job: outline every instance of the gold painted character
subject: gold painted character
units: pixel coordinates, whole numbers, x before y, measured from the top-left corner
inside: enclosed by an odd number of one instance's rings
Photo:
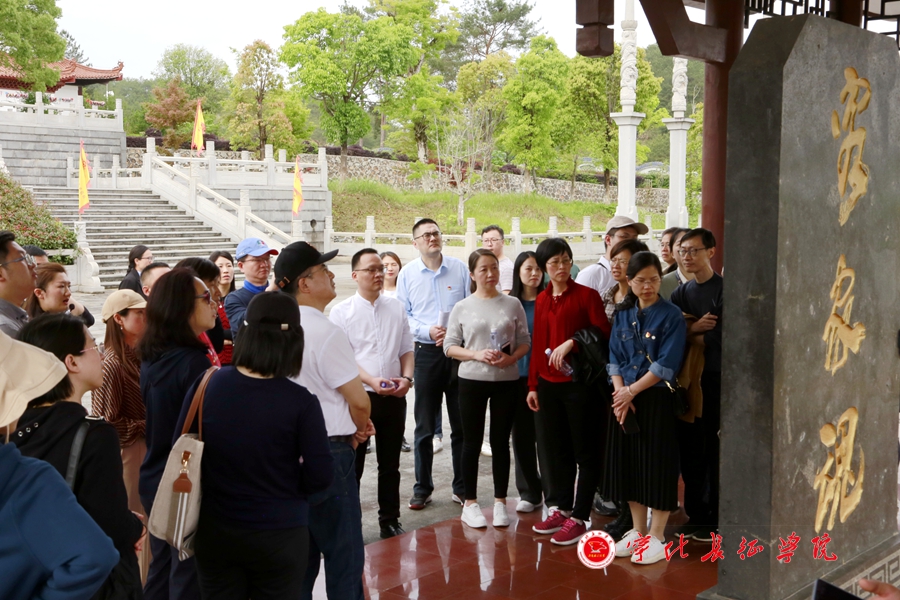
[[[846,266],[845,255],[841,255],[839,259],[835,281],[830,291],[830,297],[833,301],[832,311],[826,323],[823,339],[826,343],[825,371],[830,371],[832,375],[839,369],[845,365],[851,350],[855,355],[859,353],[861,342],[866,336],[865,324],[859,323],[850,324],[854,297],[853,290],[855,283],[855,270]],[[841,294],[845,280],[850,280],[845,293]]]
[[[836,516],[840,516],[841,523],[845,522],[861,502],[865,469],[864,453],[861,447],[858,476],[851,468],[853,459],[853,450],[858,422],[858,410],[852,406],[842,414],[836,426],[828,422],[820,429],[820,439],[827,448],[833,448],[833,452],[828,450],[825,465],[816,473],[813,489],[819,491],[816,511],[815,532],[820,534],[826,515],[829,516],[827,529],[832,530],[835,524]]]
[[[842,120],[835,109],[832,114],[831,126],[833,138],[838,140],[842,131],[850,133],[842,142],[837,160],[838,188],[842,201],[840,207],[839,222],[843,226],[860,199],[867,191],[869,172],[868,166],[862,162],[867,133],[864,127],[857,128],[855,124],[856,117],[868,108],[871,97],[871,87],[868,80],[860,77],[854,67],[847,67],[844,71],[846,83],[840,94],[841,104],[846,104]],[[848,197],[844,199],[848,182],[851,189]]]

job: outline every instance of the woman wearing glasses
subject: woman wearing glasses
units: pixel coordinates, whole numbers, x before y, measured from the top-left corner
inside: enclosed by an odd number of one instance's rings
[[[138,356],[141,360],[140,385],[146,411],[146,431],[147,453],[140,471],[139,492],[146,514],[150,514],[160,480],[172,445],[178,419],[184,399],[190,387],[210,366],[207,347],[199,336],[215,326],[216,307],[205,284],[190,269],[176,268],[160,277],[155,284],[146,307],[146,329],[138,345]],[[150,535],[152,561],[144,592],[148,600],[175,598],[198,598],[199,594],[194,558],[179,561],[175,550],[162,540]]]
[[[575,544],[586,531],[585,521],[589,519],[596,487],[601,477],[601,454],[597,449],[596,423],[602,422],[601,400],[589,397],[587,385],[573,380],[566,356],[576,348],[573,335],[578,331],[594,325],[608,337],[610,326],[599,294],[593,289],[576,283],[571,277],[573,254],[567,242],[559,237],[542,241],[535,252],[538,266],[549,275],[551,285],[537,296],[535,308],[533,340],[529,374],[527,404],[535,412],[548,442],[547,454],[550,459],[550,490],[547,496],[556,499],[558,505],[549,507],[548,518],[533,527],[534,532],[553,535],[551,542],[561,545]]]
[[[81,319],[89,329],[94,325],[95,319],[83,304],[71,298],[71,284],[65,266],[51,262],[38,265],[35,270],[37,275],[37,279],[34,291],[26,303],[26,311],[31,319],[45,313],[61,313],[66,312]]]
[[[142,271],[154,261],[153,253],[146,245],[137,245],[130,250],[128,258],[128,265],[125,277],[119,285],[117,289],[130,289],[138,293],[143,296],[143,292],[140,277]]]
[[[610,273],[616,283],[601,294],[608,320],[612,323],[616,312],[616,305],[623,301],[630,289],[626,277],[627,266],[632,256],[640,251],[649,251],[646,245],[635,238],[621,241],[612,247],[609,253],[610,267]]]
[[[43,460],[51,464],[63,477],[67,477],[75,437],[83,440],[73,479],[66,479],[78,502],[113,542],[120,555],[118,563],[94,598],[136,599],[141,597],[141,580],[135,551],[139,549],[143,526],[139,517],[129,510],[123,475],[118,436],[115,427],[101,419],[90,419],[80,401],[83,395],[100,387],[103,382],[102,362],[104,347],[93,338],[81,319],[62,313],[41,316],[26,324],[19,334],[19,340],[52,353],[65,364],[68,375],[47,393],[29,402],[27,409],[18,422],[18,428],[11,438],[23,455]]]
[[[662,270],[658,257],[650,252],[638,252],[630,259],[627,270],[630,293],[620,305],[613,324],[608,371],[614,387],[613,400],[614,421],[610,422],[607,441],[608,459],[603,488],[605,495],[619,501],[628,501],[634,526],[616,545],[616,557],[631,557],[631,563],[652,564],[665,558],[664,531],[669,512],[677,508],[678,450],[672,392],[666,382],[673,384],[682,360],[686,339],[685,321],[679,308],[659,296]],[[625,433],[623,426],[628,413],[632,413],[640,431]],[[649,544],[640,556],[633,553],[636,542],[650,534]],[[652,524],[647,528],[647,507],[652,508]]]
[[[202,281],[209,291],[211,300],[216,306],[216,317],[214,327],[200,335],[201,340],[207,345],[209,358],[211,365],[219,367],[223,366],[218,356],[225,348],[225,335],[224,326],[218,314],[218,309],[220,302],[219,282],[221,274],[219,267],[210,260],[200,257],[189,257],[177,262],[176,268],[189,268]]]

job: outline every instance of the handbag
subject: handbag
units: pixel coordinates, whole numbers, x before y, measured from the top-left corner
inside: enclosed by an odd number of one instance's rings
[[[674,378],[674,385],[667,380],[663,380],[673,397],[673,410],[676,417],[680,417],[686,414],[690,409],[690,407],[687,390],[678,383],[677,374]],[[645,355],[651,364],[654,362],[643,345],[636,323],[632,323],[635,330],[635,335]]]
[[[212,366],[205,372],[193,397],[181,434],[170,452],[155,498],[148,522],[148,529],[152,535],[167,542],[178,550],[178,558],[182,561],[194,555],[193,544],[199,518],[201,495],[201,463],[204,444],[202,440],[202,407],[207,386],[213,374],[219,367]],[[198,434],[188,433],[198,412]]]

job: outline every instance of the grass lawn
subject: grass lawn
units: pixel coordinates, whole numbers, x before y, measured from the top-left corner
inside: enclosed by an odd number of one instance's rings
[[[365,230],[365,216],[375,216],[376,231],[397,232],[409,232],[416,217],[430,217],[440,223],[443,231],[452,234],[465,234],[465,225],[459,227],[456,222],[457,197],[449,192],[424,192],[400,191],[379,183],[361,180],[348,180],[342,185],[334,179],[329,184],[333,197],[334,230],[346,232],[361,232]],[[482,193],[474,195],[466,204],[466,218],[475,218],[478,230],[489,224],[498,224],[508,233],[511,229],[511,217],[520,217],[522,233],[543,233],[547,231],[550,216],[558,216],[558,230],[564,232],[581,231],[583,216],[591,216],[593,231],[601,231],[615,212],[616,205],[582,201],[562,202],[536,194],[510,194]],[[665,215],[653,213],[654,228],[664,228]],[[649,212],[641,210],[641,220]]]

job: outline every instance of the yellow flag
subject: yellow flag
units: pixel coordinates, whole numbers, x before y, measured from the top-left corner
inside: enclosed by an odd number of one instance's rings
[[[79,214],[83,213],[85,209],[89,208],[90,203],[88,193],[88,188],[90,185],[90,167],[85,152],[82,139],[81,144],[79,163],[79,198],[78,202]]]
[[[302,177],[299,160],[299,154],[295,160],[295,172],[293,182],[293,196],[292,211],[294,216],[298,216],[300,212],[303,203],[302,186]]]
[[[191,142],[191,149],[195,149],[198,151],[198,155],[202,156],[204,148],[204,142],[203,135],[206,129],[205,123],[201,107],[201,102],[198,98],[195,120]]]

